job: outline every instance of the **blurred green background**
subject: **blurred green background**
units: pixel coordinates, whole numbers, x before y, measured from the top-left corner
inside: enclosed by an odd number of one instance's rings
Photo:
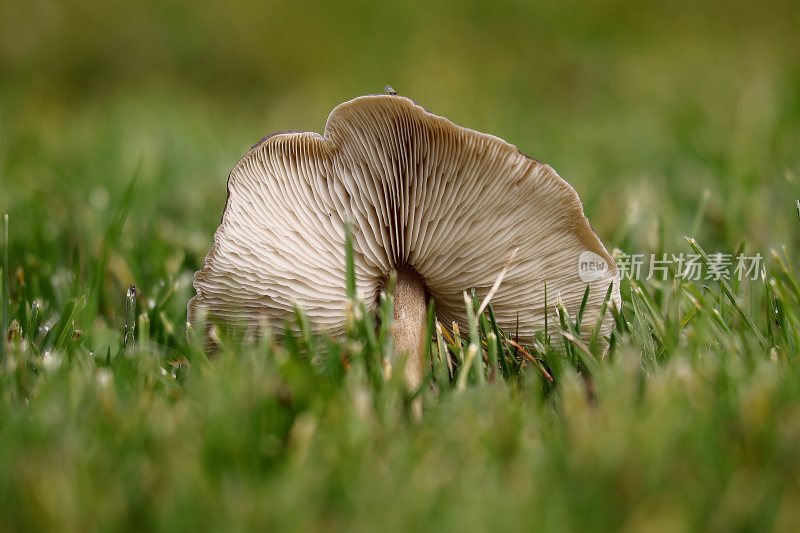
[[[55,242],[67,259],[78,241],[98,242],[107,222],[109,209],[141,164],[141,186],[132,210],[126,247],[155,245],[187,250],[184,266],[196,267],[207,249],[224,204],[226,173],[250,145],[269,132],[288,129],[322,131],[327,115],[336,104],[364,93],[381,92],[385,84],[459,124],[501,136],[554,167],[579,191],[593,225],[608,245],[645,251],[658,246],[661,227],[669,249],[678,249],[683,235],[690,232],[705,190],[710,194],[697,237],[711,250],[731,251],[744,238],[756,249],[797,240],[790,217],[775,216],[776,210],[791,212],[800,170],[800,9],[797,2],[645,2],[624,0],[539,2],[258,2],[2,0],[0,10],[0,211],[11,213],[14,256],[24,252],[48,258]],[[132,274],[154,268],[140,254],[126,254]]]

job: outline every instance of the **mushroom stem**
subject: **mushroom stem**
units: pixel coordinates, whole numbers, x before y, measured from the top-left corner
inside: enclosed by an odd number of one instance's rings
[[[397,269],[397,279],[394,294],[394,326],[393,331],[395,352],[405,358],[405,377],[408,388],[413,391],[421,385],[424,374],[424,338],[427,325],[426,292],[422,278],[415,271],[408,269]]]

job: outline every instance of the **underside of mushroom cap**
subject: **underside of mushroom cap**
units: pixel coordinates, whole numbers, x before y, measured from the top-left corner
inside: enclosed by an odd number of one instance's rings
[[[464,128],[429,113],[406,97],[377,95],[360,97],[338,106],[330,115],[324,134],[292,133],[272,135],[253,147],[239,162],[229,176],[227,204],[212,249],[193,283],[198,294],[189,303],[189,321],[195,323],[206,315],[234,325],[281,324],[300,306],[315,328],[340,335],[345,324],[345,228],[349,221],[353,235],[357,292],[368,306],[374,306],[390,272],[399,268],[414,270],[424,281],[427,292],[435,298],[437,314],[444,324],[465,321],[463,291],[474,287],[480,298],[487,293],[516,248],[516,254],[492,303],[500,327],[517,332],[524,343],[544,328],[545,317],[559,298],[572,315],[578,311],[587,283],[591,286],[583,323],[594,325],[609,284],[613,283],[612,302],[619,305],[619,278],[614,262],[588,223],[576,192],[548,166],[522,154],[517,148],[496,137]],[[611,320],[605,319],[603,333],[610,331]],[[594,261],[591,271],[584,269],[586,260]],[[548,312],[545,305],[545,282],[548,296]]]

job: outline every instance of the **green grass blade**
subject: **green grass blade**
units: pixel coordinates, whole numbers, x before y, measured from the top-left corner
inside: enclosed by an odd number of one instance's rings
[[[380,325],[378,339],[381,348],[382,366],[385,368],[390,368],[394,351],[394,338],[392,333],[394,320],[393,305],[394,278],[390,278],[387,289],[381,292],[380,299]]]
[[[439,383],[442,385],[453,379],[453,370],[450,359],[450,354],[445,342],[442,330],[441,324],[437,321],[435,325],[437,348],[441,366],[447,370],[446,379],[442,379]]]
[[[92,278],[90,289],[90,298],[86,307],[86,315],[88,320],[92,320],[97,312],[101,307],[103,299],[103,288],[106,272],[111,255],[117,246],[134,200],[137,184],[139,179],[141,166],[141,161],[136,169],[124,194],[117,207],[111,222],[106,230],[99,255]]]
[[[764,348],[768,348],[768,343],[758,328],[753,320],[744,310],[733,291],[729,283],[724,278],[720,278],[718,282],[726,296],[735,310]],[[694,238],[689,237],[685,237],[689,245],[701,258],[707,268],[711,263],[710,259],[704,249],[698,244]]]
[[[428,302],[427,311],[425,336],[424,339],[425,344],[424,351],[424,358],[423,360],[428,369],[434,368],[436,366],[432,360],[432,340],[434,336],[435,310],[435,302],[433,298],[430,298]],[[434,376],[438,377],[438,373],[434,371]]]
[[[74,327],[75,323],[86,305],[86,296],[80,296],[70,304],[69,311],[66,316],[62,318],[60,326],[61,326],[54,347],[56,351],[60,351],[66,348],[68,342],[72,337],[75,331]]]
[[[499,372],[498,363],[498,349],[497,338],[493,332],[489,332],[486,337],[490,374],[490,381],[495,381],[496,377]]]
[[[352,301],[356,299],[356,286],[355,265],[353,241],[351,224],[348,222],[345,229],[345,256],[346,260],[345,264],[346,270],[346,297]]]
[[[655,369],[658,365],[658,356],[653,337],[652,327],[649,321],[644,317],[642,308],[639,303],[641,300],[641,290],[636,291],[632,290],[630,294],[630,300],[633,310],[633,328],[631,332],[636,343],[641,348],[643,359],[647,362]]]
[[[766,323],[767,327],[767,335],[771,346],[775,346],[776,344],[775,336],[773,330],[773,323],[778,323],[777,309],[777,305],[775,300],[775,296],[768,280],[764,269],[761,269],[760,276],[765,292],[766,297],[767,317]]]
[[[478,349],[477,345],[470,343],[468,346],[465,356],[465,361],[463,366],[459,369],[459,373],[456,384],[456,391],[463,391],[466,387],[467,379],[470,373],[470,371],[478,357]]]
[[[453,344],[452,342],[453,351],[459,363],[459,365],[463,366],[465,358],[464,344],[461,335],[460,329],[457,323],[453,321],[452,330],[452,336]]]
[[[786,258],[787,253],[784,248],[783,255],[774,250],[771,251],[771,255],[778,267],[778,273],[787,289],[789,289],[796,302],[800,305],[800,285]]]
[[[562,333],[571,331],[571,325],[565,308],[561,305],[556,305],[556,311],[559,321]],[[562,335],[562,342],[563,342],[565,351],[568,355],[573,363],[575,362],[575,356],[573,348],[567,338]]]
[[[508,380],[511,376],[511,371],[509,365],[509,361],[514,359],[507,348],[507,346],[503,341],[503,336],[497,324],[492,304],[489,304],[488,309],[490,326],[498,344],[498,354],[499,364],[504,377]]]
[[[580,307],[576,317],[575,328],[579,333],[581,332],[582,322],[588,299],[590,292],[590,286],[591,285],[587,284],[585,289],[583,295]]]
[[[466,311],[469,339],[467,358],[473,363],[474,367],[476,383],[483,384],[484,380],[483,367],[483,362],[481,350],[481,340],[479,335],[478,322],[475,315],[477,298],[474,297],[474,289],[473,292],[473,298],[469,297],[465,291],[464,296],[464,300]],[[465,360],[465,366],[470,366]]]
[[[546,336],[545,341],[547,347],[551,346],[550,345],[549,320],[548,292],[547,285],[547,281],[545,278],[544,283],[544,331]]]
[[[602,304],[595,324],[593,329],[590,341],[590,348],[593,353],[595,352],[599,344],[599,338],[602,325],[605,320],[608,307],[613,289],[613,281],[609,285]]]
[[[130,286],[127,291],[125,302],[125,320],[123,346],[126,351],[132,348],[135,342],[136,317],[137,297],[137,291],[135,286]]]
[[[8,273],[9,269],[9,215],[4,213],[3,222],[3,260],[2,273],[0,273],[0,304],[2,308],[0,310],[0,363],[5,362],[7,338],[9,299],[9,290],[8,286],[10,277]]]
[[[590,376],[595,374],[599,368],[597,360],[583,341],[577,327],[573,325],[569,319],[569,315],[567,310],[562,303],[559,302],[558,311],[562,325],[562,329],[561,334],[565,344],[569,347],[569,351],[575,361],[580,362],[580,368],[588,373]]]
[[[657,308],[649,293],[644,290],[640,284],[631,279],[631,294],[633,299],[633,294],[639,297],[640,301],[644,304],[644,308],[647,312],[646,318],[652,329],[652,333],[661,347],[665,345],[664,339],[666,335],[664,325],[664,319],[662,314]]]

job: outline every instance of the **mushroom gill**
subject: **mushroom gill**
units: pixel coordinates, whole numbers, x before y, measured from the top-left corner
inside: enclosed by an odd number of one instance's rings
[[[372,310],[388,277],[396,271],[396,351],[410,354],[407,376],[410,384],[419,384],[424,373],[422,353],[426,297],[434,298],[437,317],[445,324],[465,323],[463,291],[474,287],[481,298],[486,295],[514,249],[518,250],[492,303],[500,328],[517,330],[523,343],[545,327],[545,318],[558,298],[572,315],[579,309],[587,283],[590,291],[584,314],[586,325],[595,323],[610,283],[613,304],[619,305],[619,277],[613,260],[588,223],[576,192],[547,165],[525,156],[514,146],[498,138],[458,126],[401,96],[377,95],[356,98],[333,109],[323,134],[291,133],[271,135],[248,151],[229,175],[227,204],[211,250],[193,283],[198,294],[188,304],[189,322],[197,323],[204,315],[239,326],[255,326],[264,321],[279,324],[291,317],[295,304],[303,308],[314,327],[335,335],[343,333],[345,321],[345,228],[348,222],[352,228],[357,293]],[[587,252],[604,266],[587,279],[580,271],[580,262]],[[608,335],[611,325],[610,314],[605,317],[601,333]],[[550,320],[551,334],[557,334],[557,320]],[[544,303],[545,282],[550,305]]]

